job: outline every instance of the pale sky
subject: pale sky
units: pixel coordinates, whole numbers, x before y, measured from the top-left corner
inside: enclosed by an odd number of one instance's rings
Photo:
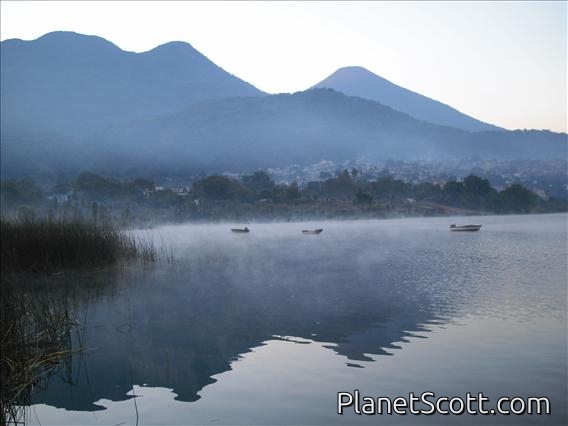
[[[445,103],[475,118],[510,129],[531,128],[567,132],[567,2],[310,2],[162,2],[12,1],[0,0],[0,35],[2,40],[13,38],[31,40],[51,31],[64,30],[101,36],[127,51],[143,52],[170,41],[186,41],[222,68],[269,93],[293,92],[304,90],[325,78],[339,67],[359,65],[399,85]]]

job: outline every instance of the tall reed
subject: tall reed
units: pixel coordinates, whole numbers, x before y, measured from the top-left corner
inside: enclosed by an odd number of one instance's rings
[[[0,222],[1,240],[1,272],[51,272],[61,270],[99,267],[113,265],[119,261],[138,258],[144,263],[156,261],[159,255],[152,242],[139,239],[109,223],[102,224],[79,221],[72,221],[41,219],[18,220],[2,218]]]
[[[3,277],[1,284],[0,339],[1,337],[0,424],[25,424],[25,407],[30,401],[31,393],[34,387],[45,385],[49,377],[59,371],[61,366],[68,360],[71,354],[82,349],[72,348],[71,331],[77,324],[70,313],[66,295],[46,292],[38,293],[22,290],[22,285],[13,280],[13,277]]]

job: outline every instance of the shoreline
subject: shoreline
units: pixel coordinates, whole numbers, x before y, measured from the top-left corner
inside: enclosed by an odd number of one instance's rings
[[[205,225],[225,225],[278,224],[301,223],[342,222],[376,221],[391,220],[418,219],[429,219],[481,217],[534,216],[568,215],[568,211],[560,211],[562,212],[522,213],[516,213],[464,212],[464,214],[446,215],[402,215],[367,217],[360,216],[346,217],[328,217],[320,218],[308,217],[304,218],[300,217],[291,218],[287,220],[284,218],[278,217],[271,219],[259,217],[260,218],[247,218],[240,221],[232,219],[226,218],[215,220],[208,220],[166,221],[159,223],[124,228],[128,231],[135,231],[154,230],[161,227],[170,226]]]

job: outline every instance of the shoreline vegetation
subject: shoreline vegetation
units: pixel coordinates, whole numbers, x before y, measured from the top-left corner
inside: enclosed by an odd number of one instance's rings
[[[568,211],[568,198],[542,197],[517,182],[501,190],[494,189],[488,180],[471,174],[462,180],[452,180],[442,183],[425,183],[413,184],[387,176],[372,180],[363,177],[356,169],[339,171],[336,176],[323,181],[311,182],[301,186],[294,182],[287,184],[276,184],[265,171],[260,171],[237,178],[221,175],[202,176],[183,186],[163,187],[148,179],[119,180],[90,173],[82,173],[69,183],[57,185],[49,190],[39,188],[30,178],[1,182],[2,212],[4,216],[26,220],[42,217],[70,221],[88,221],[94,223],[112,223],[122,228],[141,228],[163,223],[209,222],[294,221],[336,219],[364,219],[461,215],[551,213]]]
[[[14,219],[2,217],[0,221],[1,239],[1,274],[26,272],[37,273],[51,273],[61,271],[112,266],[122,261],[139,260],[145,264],[158,260],[158,251],[152,241],[138,238],[110,223],[98,223],[75,220],[56,220],[48,218],[34,218]]]
[[[68,373],[72,355],[84,351],[82,347],[73,348],[71,333],[79,326],[73,316],[67,294],[45,291],[35,292],[22,289],[22,283],[10,277],[2,276],[1,296],[2,300],[1,313],[1,379],[0,424],[25,424],[25,406],[29,405],[34,388],[44,388],[47,384],[49,377],[60,372],[64,375]]]
[[[0,328],[1,348],[1,403],[0,424],[19,424],[25,421],[25,407],[29,402],[32,390],[47,383],[48,377],[64,370],[72,355],[85,349],[72,347],[71,331],[79,325],[72,312],[66,292],[53,294],[49,289],[30,291],[25,284],[34,280],[30,273],[41,277],[52,273],[75,270],[89,270],[117,265],[122,262],[137,261],[146,264],[157,261],[159,257],[158,250],[152,241],[138,238],[110,223],[98,223],[75,220],[57,220],[50,218],[22,218],[18,219],[1,217],[0,221],[1,235],[1,323]],[[173,254],[165,252],[168,262],[173,261]]]

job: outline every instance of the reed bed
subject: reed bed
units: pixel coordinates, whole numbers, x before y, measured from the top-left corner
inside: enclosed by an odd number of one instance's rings
[[[41,294],[30,292],[22,292],[21,287],[10,278],[3,277],[1,285],[1,320],[0,324],[1,348],[0,424],[4,425],[25,423],[25,406],[29,403],[32,390],[36,387],[45,385],[50,376],[58,372],[63,364],[70,359],[71,354],[81,350],[81,348],[72,348],[71,331],[78,323],[70,316],[66,294]]]
[[[159,252],[151,238],[140,238],[111,224],[47,219],[32,219],[20,220],[0,218],[1,261],[0,265],[1,315],[0,331],[1,343],[1,405],[0,424],[21,424],[25,416],[24,407],[28,404],[32,389],[46,382],[49,376],[58,372],[65,363],[70,361],[72,354],[83,348],[72,348],[70,333],[77,323],[68,305],[68,296],[65,292],[56,296],[47,288],[43,291],[26,289],[25,283],[33,276],[27,273],[50,273],[62,271],[108,267],[123,261],[139,261],[146,264],[159,260]],[[169,263],[173,259],[173,253],[165,253]]]
[[[108,223],[103,224],[80,221],[70,221],[45,219],[17,220],[2,218],[0,223],[1,231],[1,273],[24,272],[51,272],[55,271],[109,266],[124,260],[138,259],[144,263],[158,261],[158,251],[151,240],[142,240]]]

